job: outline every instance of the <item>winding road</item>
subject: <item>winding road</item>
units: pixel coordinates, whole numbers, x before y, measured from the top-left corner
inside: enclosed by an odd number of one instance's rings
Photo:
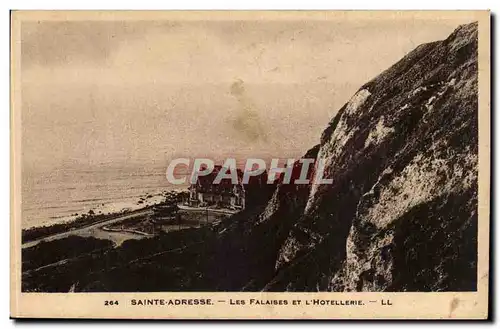
[[[119,222],[128,219],[147,215],[152,213],[152,209],[146,209],[124,214],[121,216],[111,219],[92,224],[87,226],[52,235],[39,239],[27,242],[22,244],[22,248],[29,248],[35,246],[41,242],[46,242],[60,239],[68,237],[72,235],[89,235],[89,232],[95,229],[100,228],[103,226]]]

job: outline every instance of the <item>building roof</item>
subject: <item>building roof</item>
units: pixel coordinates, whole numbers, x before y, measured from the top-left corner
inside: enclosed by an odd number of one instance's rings
[[[196,190],[203,193],[226,194],[233,194],[233,190],[236,185],[236,189],[245,190],[249,186],[261,186],[267,184],[267,171],[257,176],[250,176],[247,184],[243,184],[243,170],[237,169],[238,184],[233,184],[231,178],[223,178],[218,185],[213,183],[218,174],[222,171],[229,174],[229,168],[223,167],[220,165],[216,165],[211,173],[205,176],[199,176],[197,182],[195,185]]]
[[[222,171],[229,174],[229,168],[226,168],[219,165],[216,165],[211,173],[205,176],[199,176],[196,184],[196,188],[198,192],[210,192],[216,194],[232,194],[234,186],[235,185],[242,189],[242,184],[243,172],[239,169],[237,169],[238,184],[233,184],[231,178],[223,178],[219,184],[213,184],[218,174]]]

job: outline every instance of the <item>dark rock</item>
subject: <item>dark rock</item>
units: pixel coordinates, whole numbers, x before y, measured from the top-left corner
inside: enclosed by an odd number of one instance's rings
[[[445,40],[420,46],[386,71],[362,87],[338,113],[322,135],[318,157],[326,160],[328,177],[334,179],[334,184],[313,186],[307,198],[307,203],[280,249],[276,265],[278,272],[265,288],[269,290],[397,291],[476,290],[477,244],[477,154],[478,150],[477,27],[475,23],[460,27]],[[270,217],[283,211],[278,207]]]

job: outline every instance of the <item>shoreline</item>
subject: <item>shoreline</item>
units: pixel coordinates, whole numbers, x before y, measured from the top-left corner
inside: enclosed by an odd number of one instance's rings
[[[66,233],[70,233],[71,231],[84,229],[89,227],[120,218],[124,216],[130,216],[150,210],[155,206],[159,204],[166,203],[178,202],[186,192],[186,190],[166,190],[157,194],[147,194],[139,198],[136,203],[136,208],[127,207],[117,211],[105,214],[101,213],[96,213],[98,206],[90,210],[87,214],[82,214],[71,220],[49,225],[35,226],[26,229],[22,229],[22,244],[30,243],[36,241],[45,239],[55,235]],[[152,203],[147,202],[147,199],[162,198],[162,200]]]

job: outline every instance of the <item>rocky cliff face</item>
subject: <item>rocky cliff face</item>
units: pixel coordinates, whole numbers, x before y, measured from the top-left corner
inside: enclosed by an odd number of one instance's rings
[[[265,290],[334,291],[427,291],[476,289],[478,123],[477,50],[477,24],[462,25],[445,40],[419,46],[393,66],[365,85],[342,107],[322,135],[316,159],[325,159],[327,176],[333,179],[333,185],[314,185],[291,198],[286,196],[290,187],[279,186],[264,212],[260,216],[259,222],[274,221],[287,222],[287,233],[276,254],[274,277],[265,285]]]

